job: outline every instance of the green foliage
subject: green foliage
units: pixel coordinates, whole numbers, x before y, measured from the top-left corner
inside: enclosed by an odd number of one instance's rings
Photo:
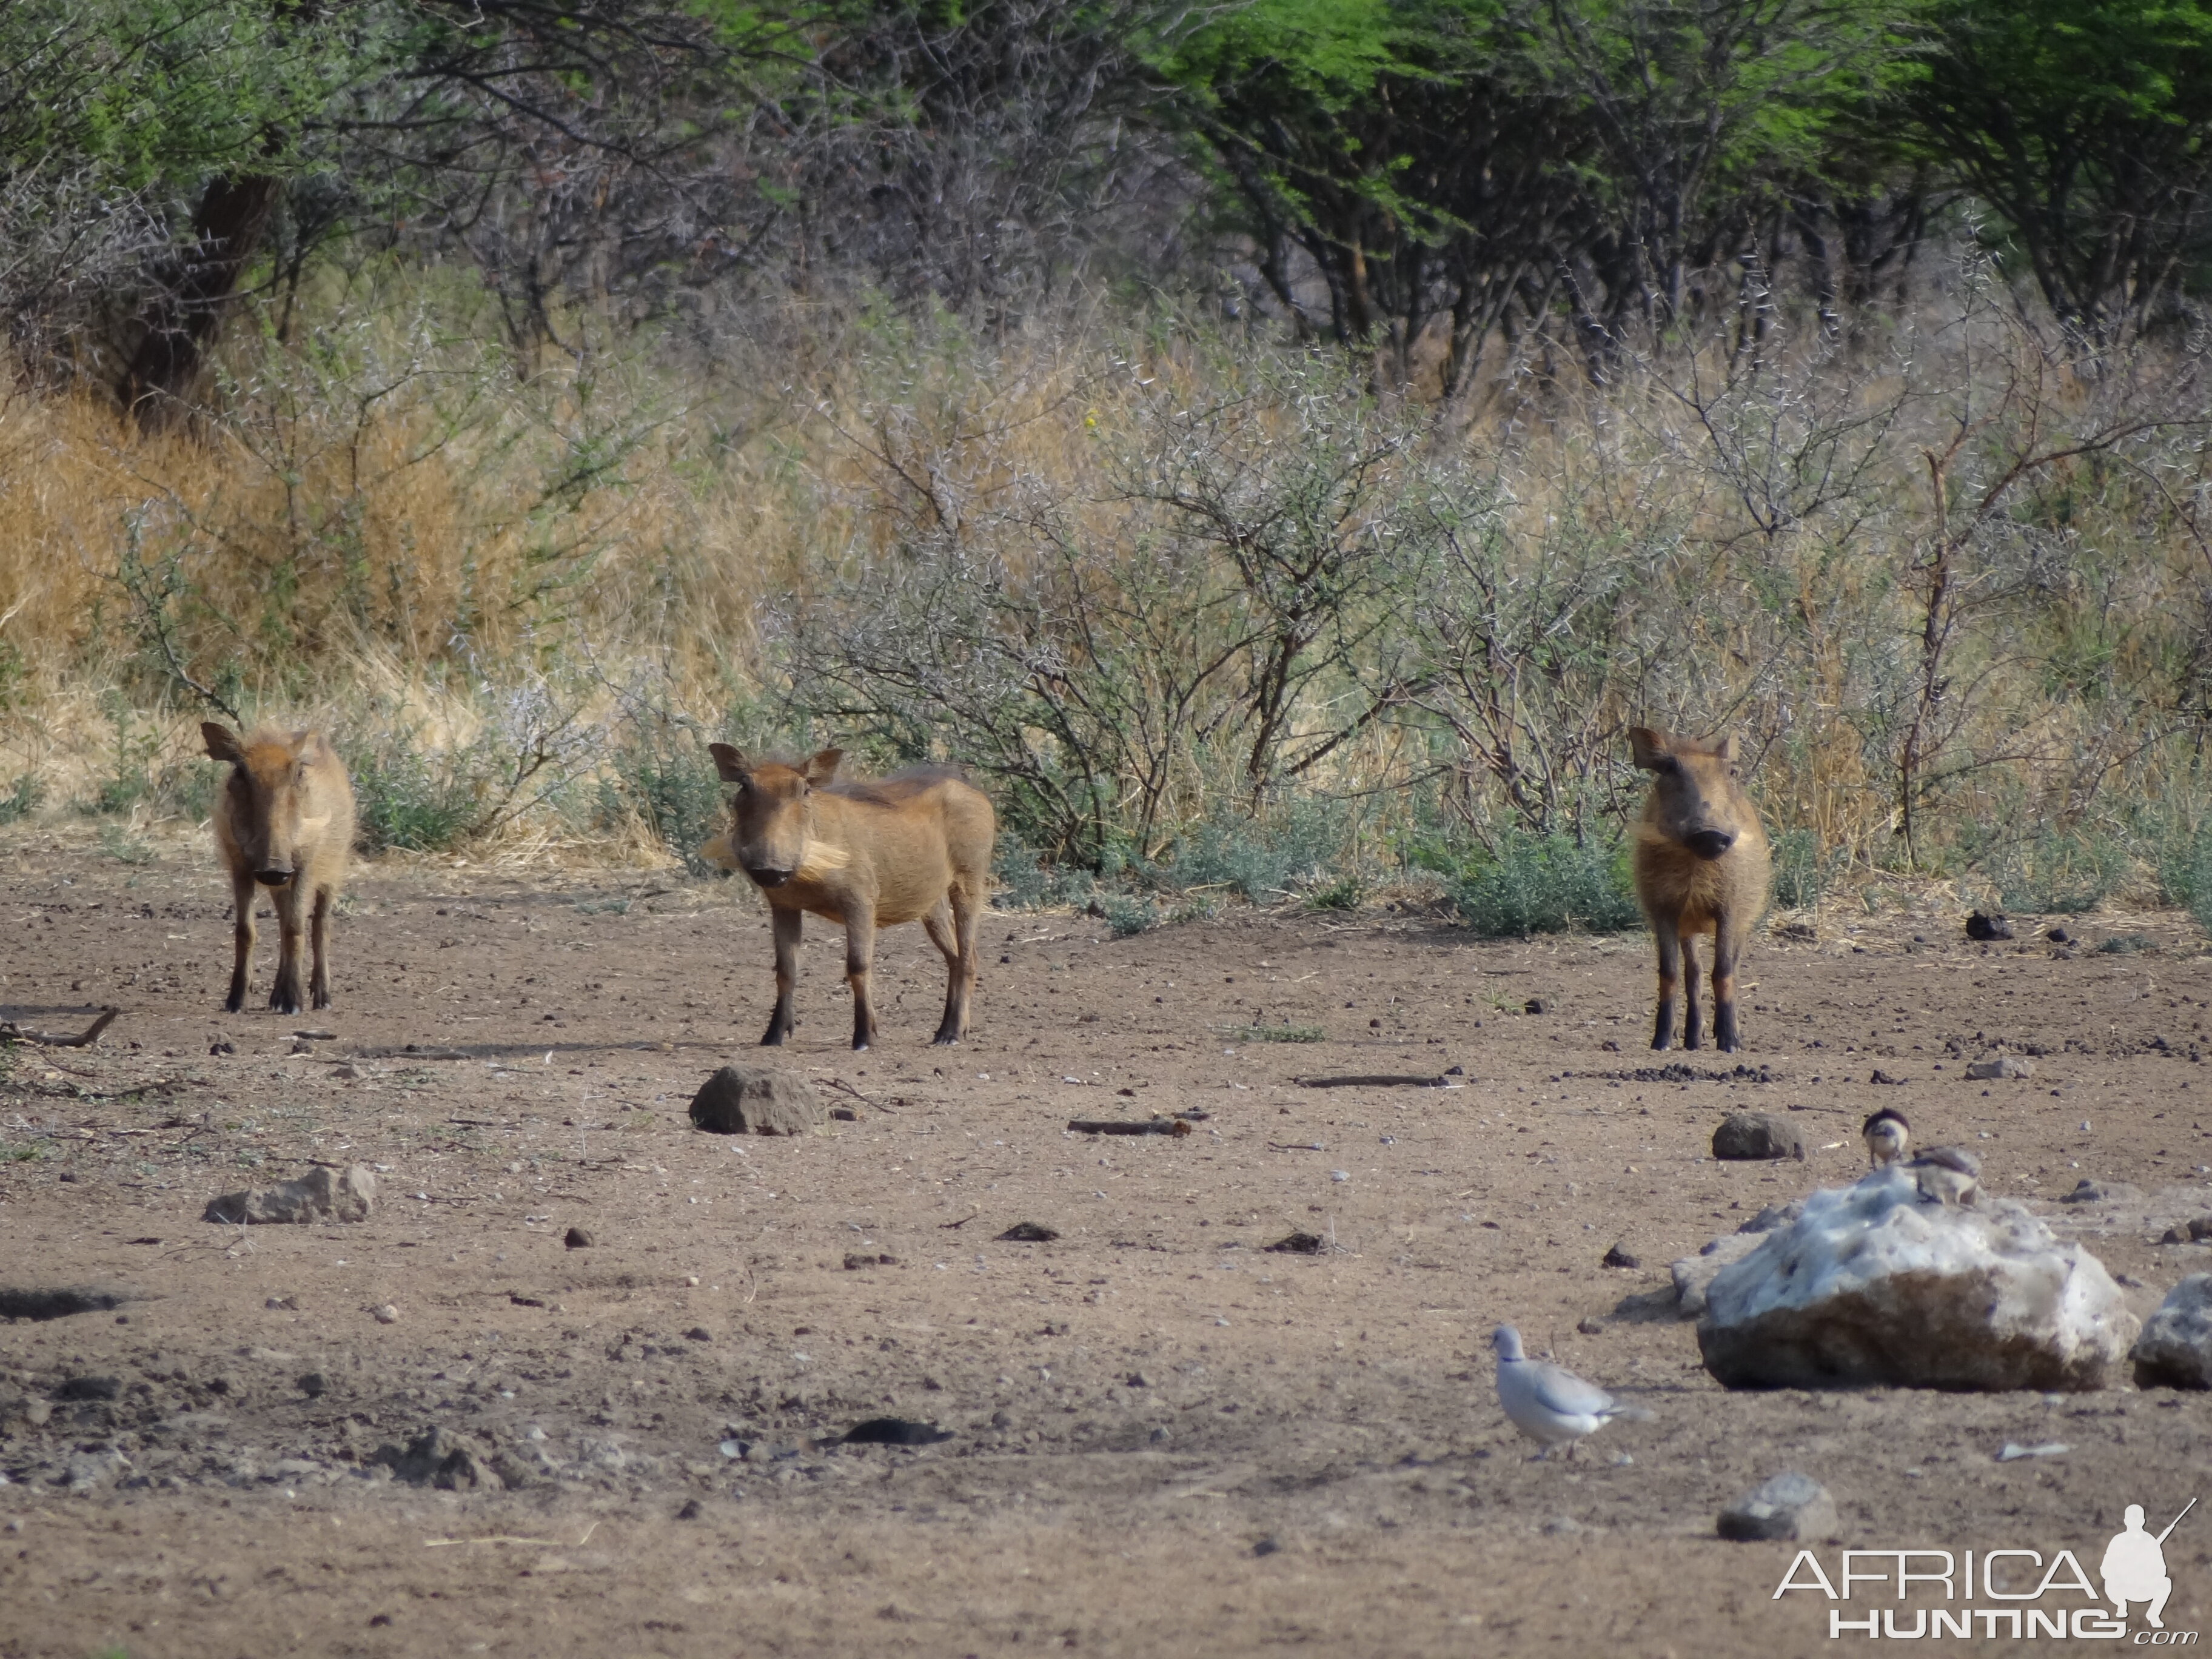
[[[371,855],[386,850],[445,851],[464,843],[479,831],[487,775],[496,769],[497,761],[483,744],[445,750],[422,749],[413,732],[400,727],[384,735],[380,742],[352,757],[352,779],[356,799],[357,846]]]
[[[110,822],[99,825],[96,838],[100,851],[106,856],[129,866],[140,866],[151,862],[155,851],[147,842],[130,835],[118,824]]]
[[[1346,877],[1328,884],[1332,868],[1345,854],[1347,813],[1334,803],[1307,798],[1292,799],[1265,818],[1217,812],[1187,831],[1176,842],[1170,866],[1160,878],[1185,890],[1224,888],[1255,904],[1275,902],[1305,887],[1326,884],[1334,892],[1357,878]]]
[[[2158,873],[2162,890],[2169,901],[2186,909],[2208,933],[2212,933],[2212,822],[2168,835],[2158,857]]]
[[[1167,920],[1156,902],[1143,896],[1117,891],[1100,892],[1097,900],[1115,938],[1130,937],[1158,927]]]
[[[2100,953],[2117,955],[2137,954],[2155,949],[2153,942],[2142,933],[2128,933],[2109,937],[2100,942],[2096,948]]]
[[[1840,853],[1823,856],[1816,833],[1808,829],[1798,828],[1780,832],[1773,839],[1773,902],[1783,908],[1810,908],[1820,902],[1842,862]]]
[[[1454,884],[1453,899],[1462,918],[1482,937],[1519,937],[1579,929],[1613,933],[1637,926],[1642,918],[1632,893],[1623,847],[1561,834],[1543,836],[1518,832],[1507,836],[1493,853],[1479,854],[1466,862]]]
[[[1307,895],[1306,902],[1308,908],[1319,911],[1346,911],[1356,909],[1365,896],[1366,884],[1358,876],[1346,876],[1334,882],[1316,888]]]
[[[635,814],[694,877],[718,876],[726,872],[701,858],[697,848],[727,826],[726,795],[702,733],[650,720],[632,724],[628,739],[614,750],[599,784],[598,819],[610,826],[625,813]]]
[[[1995,890],[1996,903],[2006,911],[2022,914],[2079,914],[2094,908],[2124,879],[2131,862],[2127,850],[2116,838],[2088,827],[2066,831],[2043,829],[2026,836],[1968,836],[1961,838],[1963,848]]]
[[[0,825],[16,822],[30,817],[43,802],[45,793],[44,782],[33,773],[27,771],[19,775],[4,793],[0,793]]]

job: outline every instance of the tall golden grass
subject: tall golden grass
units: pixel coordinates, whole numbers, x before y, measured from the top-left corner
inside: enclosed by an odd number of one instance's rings
[[[1439,565],[1393,596],[1371,641],[1304,685],[1297,722],[1312,731],[1364,696],[1384,710],[1294,785],[1320,793],[1394,792],[1480,836],[1620,811],[1632,791],[1617,735],[1632,720],[1745,733],[1768,817],[1869,867],[1960,868],[2003,836],[2148,835],[2197,817],[2208,642],[2203,363],[2185,343],[2094,362],[2070,356],[1973,274],[1853,344],[1778,328],[1754,359],[1722,334],[1626,358],[1607,386],[1500,382],[1476,416],[1445,427],[1338,363],[1176,318],[1073,312],[987,337],[951,321],[854,314],[709,354],[578,316],[563,320],[579,350],[523,374],[477,294],[456,277],[331,270],[284,342],[241,313],[206,420],[167,435],[138,434],[91,392],[17,393],[0,404],[0,785],[33,777],[50,815],[95,803],[123,749],[157,778],[184,766],[213,698],[245,715],[331,721],[363,745],[394,738],[439,756],[544,740],[560,755],[485,824],[578,810],[626,733],[651,725],[821,736],[826,707],[792,668],[866,623],[927,630],[894,597],[917,567],[958,554],[1022,583],[1049,563],[1042,513],[1079,540],[1085,592],[1126,599],[1138,542],[1173,530],[1158,501],[1132,506],[1131,477],[1170,477],[1202,441],[1224,477],[1249,478],[1357,406],[1419,435],[1394,450],[1342,532],[1399,536],[1410,502],[1453,496],[1490,547],[1480,578]],[[1237,804],[1216,749],[1190,751],[1169,825]],[[1411,640],[1457,674],[1391,702],[1386,646]],[[1546,792],[1557,821],[1528,818],[1523,788]],[[963,728],[907,710],[953,746]],[[592,835],[636,843],[601,810]]]

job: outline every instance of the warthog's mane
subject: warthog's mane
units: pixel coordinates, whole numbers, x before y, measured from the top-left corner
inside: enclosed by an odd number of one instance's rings
[[[835,779],[822,788],[828,793],[854,800],[884,805],[896,805],[915,798],[936,783],[949,781],[966,782],[964,769],[956,765],[927,764],[904,769],[880,780]]]

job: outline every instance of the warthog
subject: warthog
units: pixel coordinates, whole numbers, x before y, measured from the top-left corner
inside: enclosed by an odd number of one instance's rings
[[[1656,936],[1658,985],[1653,1049],[1671,1047],[1678,979],[1685,988],[1684,1047],[1701,1046],[1701,1018],[1693,936],[1710,932],[1715,939],[1711,972],[1716,1046],[1730,1053],[1739,1048],[1735,975],[1749,933],[1767,903],[1771,874],[1771,851],[1753,806],[1740,787],[1734,738],[1698,742],[1640,727],[1631,730],[1634,763],[1656,775],[1636,832],[1635,876],[1638,901]]]
[[[917,769],[875,782],[836,780],[842,750],[826,750],[796,765],[750,759],[727,744],[709,746],[722,779],[735,785],[731,829],[700,848],[702,858],[743,872],[763,891],[772,911],[777,998],[763,1045],[781,1045],[793,1029],[797,950],[806,911],[846,927],[848,975],[854,1006],[854,1048],[866,1049],[878,1034],[869,988],[876,929],[919,920],[946,959],[950,975],[945,1012],[933,1042],[950,1045],[966,1035],[976,969],[976,934],[991,864],[996,819],[988,798],[946,769]]]
[[[344,877],[355,833],[355,800],[346,770],[324,734],[308,729],[285,732],[264,727],[243,738],[226,726],[209,721],[201,726],[209,756],[234,768],[213,816],[217,846],[232,878],[235,910],[235,965],[225,1007],[236,1013],[245,1002],[256,934],[253,916],[257,885],[269,888],[280,927],[280,960],[269,1005],[281,1012],[297,1013],[303,1006],[301,935],[312,926],[312,1006],[323,1009],[331,1003],[327,950],[330,913]]]

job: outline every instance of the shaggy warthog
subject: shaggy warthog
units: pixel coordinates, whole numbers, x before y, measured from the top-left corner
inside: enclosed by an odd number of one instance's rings
[[[216,842],[232,878],[235,912],[235,961],[225,1008],[235,1013],[245,1003],[256,935],[253,917],[257,884],[269,888],[280,927],[280,960],[269,1005],[281,1012],[297,1013],[304,1005],[301,976],[301,933],[312,926],[312,1006],[325,1008],[331,1003],[327,950],[330,914],[345,872],[355,832],[355,801],[346,770],[325,737],[319,732],[260,729],[243,738],[226,726],[209,721],[201,726],[209,756],[234,768],[213,814]]]
[[[1746,940],[1768,900],[1771,852],[1754,808],[1740,787],[1733,738],[1697,742],[1639,727],[1631,730],[1634,763],[1656,775],[1636,832],[1635,878],[1638,901],[1657,937],[1657,1006],[1652,1048],[1663,1050],[1671,1046],[1678,979],[1686,991],[1685,1048],[1701,1046],[1701,1018],[1693,936],[1710,932],[1715,939],[1711,972],[1716,1046],[1729,1053],[1739,1048],[1735,975]]]
[[[798,764],[750,760],[728,744],[709,746],[722,779],[736,785],[731,830],[701,848],[702,856],[725,867],[742,870],[766,896],[773,918],[777,998],[763,1044],[780,1046],[793,1030],[796,955],[806,911],[845,926],[848,977],[854,1001],[854,1048],[868,1048],[877,1035],[869,987],[876,929],[919,920],[949,964],[949,990],[935,1042],[954,1044],[967,1032],[976,968],[976,934],[991,863],[996,820],[988,798],[945,769],[917,769],[875,782],[836,780],[842,750],[828,749]]]

